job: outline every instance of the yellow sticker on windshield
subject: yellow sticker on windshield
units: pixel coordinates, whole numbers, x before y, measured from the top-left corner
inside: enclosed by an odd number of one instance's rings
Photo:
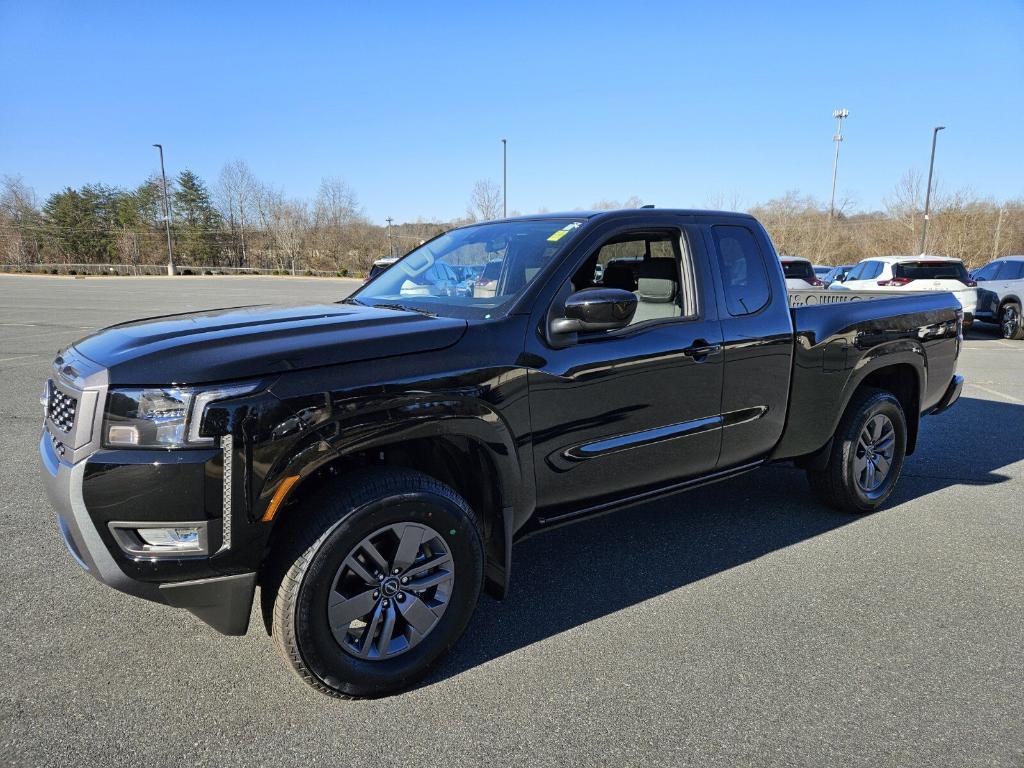
[[[579,222],[572,222],[569,224],[557,231],[546,239],[550,242],[557,242],[572,231],[578,228],[582,224]]]

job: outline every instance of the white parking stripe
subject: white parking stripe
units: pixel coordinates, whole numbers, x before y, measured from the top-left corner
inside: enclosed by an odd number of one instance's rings
[[[972,382],[967,382],[967,386],[975,388],[996,396],[1003,398],[1015,403],[1024,403],[1024,401],[1015,397]]]
[[[20,354],[22,355],[11,356],[13,357],[0,358],[0,362],[12,360],[23,359],[27,357],[39,357],[35,354]]]

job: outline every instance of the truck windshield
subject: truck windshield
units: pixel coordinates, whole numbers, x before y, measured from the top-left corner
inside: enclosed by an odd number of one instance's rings
[[[894,277],[915,280],[931,279],[936,280],[946,279],[967,282],[969,278],[966,269],[962,263],[957,261],[916,261],[896,263],[894,267]]]
[[[514,301],[567,244],[584,221],[569,218],[487,223],[453,230],[415,249],[379,275],[351,297],[350,301],[372,306],[392,306],[452,317],[485,319],[504,316]]]

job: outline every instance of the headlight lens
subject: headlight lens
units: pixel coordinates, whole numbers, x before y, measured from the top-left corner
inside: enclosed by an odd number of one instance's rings
[[[171,448],[211,445],[214,439],[198,435],[206,405],[217,400],[249,393],[257,387],[255,383],[206,390],[170,387],[164,388],[136,388],[111,390],[108,395],[103,428],[103,443],[110,447]]]

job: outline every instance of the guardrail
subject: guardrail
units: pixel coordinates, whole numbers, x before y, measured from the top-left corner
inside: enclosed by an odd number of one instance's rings
[[[0,264],[0,273],[44,274],[61,275],[133,276],[167,276],[167,265],[143,265],[76,263],[66,264]],[[289,276],[342,277],[354,278],[358,277],[347,272],[304,269],[289,270],[245,267],[210,266],[206,267],[180,266],[175,268],[178,276],[215,275],[266,275]]]

